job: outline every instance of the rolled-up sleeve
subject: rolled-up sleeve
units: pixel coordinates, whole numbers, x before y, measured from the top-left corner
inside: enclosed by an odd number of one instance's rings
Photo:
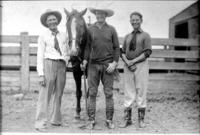
[[[126,35],[123,42],[122,47],[121,49],[120,47],[120,56],[122,59],[122,54],[125,54],[126,50],[126,40],[128,35]]]
[[[122,49],[122,53],[125,53],[126,51],[126,42],[128,35],[126,35],[123,42]]]
[[[120,54],[119,42],[117,33],[114,27],[113,29],[112,39],[113,41],[113,49],[114,49],[113,53],[114,57],[113,56],[114,60],[114,61],[118,62]]]
[[[151,39],[150,35],[148,34],[146,34],[144,41],[144,50],[143,51],[146,58],[150,56],[152,52]]]
[[[37,71],[39,76],[43,76],[44,74],[44,56],[45,46],[44,37],[40,36],[38,39],[38,43],[37,56]]]

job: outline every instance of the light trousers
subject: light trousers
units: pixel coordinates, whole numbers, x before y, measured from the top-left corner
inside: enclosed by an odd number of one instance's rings
[[[127,66],[125,64],[124,69],[124,92],[125,96],[124,103],[125,108],[130,107],[131,107],[135,101],[139,109],[140,108],[145,108],[146,106],[146,97],[148,84],[149,76],[149,69],[148,60],[146,60],[140,63],[136,64],[137,69],[134,72],[129,70]]]
[[[35,128],[39,128],[45,126],[48,120],[47,115],[48,117],[48,108],[51,97],[53,98],[53,103],[52,112],[50,116],[50,122],[54,124],[61,124],[62,119],[61,116],[61,103],[63,92],[65,86],[66,78],[66,69],[65,62],[61,60],[55,60],[45,59],[44,66],[44,73],[46,84],[46,86],[41,86],[39,93],[39,97],[38,98],[36,115]]]

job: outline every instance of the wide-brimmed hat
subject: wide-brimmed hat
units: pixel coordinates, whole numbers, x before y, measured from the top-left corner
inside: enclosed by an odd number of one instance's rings
[[[107,17],[110,17],[114,15],[114,11],[109,9],[101,9],[89,8],[90,12],[91,12],[96,15],[97,10],[98,11],[101,12],[105,12]]]
[[[46,23],[47,17],[50,15],[55,15],[58,21],[58,25],[59,24],[62,18],[62,16],[60,12],[58,11],[54,11],[50,9],[47,9],[46,12],[41,15],[40,20],[42,24],[46,27],[48,27],[48,25]]]

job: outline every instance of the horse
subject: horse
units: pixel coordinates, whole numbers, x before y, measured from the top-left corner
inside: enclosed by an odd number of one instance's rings
[[[66,15],[66,21],[67,19],[66,26],[66,30],[68,34],[69,39],[70,53],[70,61],[72,65],[73,77],[75,81],[76,87],[76,97],[77,101],[76,106],[76,113],[75,117],[76,119],[80,119],[81,106],[80,101],[82,96],[81,83],[81,79],[83,74],[84,74],[80,67],[80,63],[81,64],[83,60],[85,47],[87,42],[87,34],[88,36],[87,26],[85,21],[83,17],[87,10],[87,8],[80,12],[74,9],[70,12],[68,12],[64,7],[64,11]]]

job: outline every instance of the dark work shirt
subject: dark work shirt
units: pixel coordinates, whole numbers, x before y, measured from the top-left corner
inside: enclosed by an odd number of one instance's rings
[[[119,47],[119,43],[117,33],[114,27],[109,25],[106,23],[103,25],[101,29],[97,28],[96,23],[92,25],[91,25],[88,30],[88,43],[87,43],[84,55],[84,59],[99,63],[109,63],[114,61],[118,62],[120,53]]]
[[[145,32],[140,29],[136,36],[136,49],[134,50],[130,50],[129,47],[131,41],[133,36],[132,37],[132,33],[129,34],[125,37],[122,50],[123,50],[123,53],[124,51],[128,60],[131,60],[137,57],[143,53],[144,53],[144,54],[146,58],[149,57],[152,52],[151,41],[150,35],[149,34]]]

